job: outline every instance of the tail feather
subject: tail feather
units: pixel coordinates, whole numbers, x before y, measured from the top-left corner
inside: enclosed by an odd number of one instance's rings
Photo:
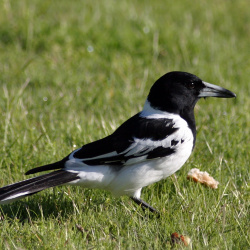
[[[66,158],[62,160],[54,163],[45,165],[31,169],[24,174],[27,175],[28,175],[44,171],[53,170],[61,169],[64,168],[64,165],[67,159],[68,158]]]
[[[78,175],[77,173],[73,173],[63,170],[59,170],[50,173],[29,179],[19,182],[0,188],[0,204],[6,204],[24,197],[30,195],[34,194],[48,188],[53,187],[60,185],[79,179]]]

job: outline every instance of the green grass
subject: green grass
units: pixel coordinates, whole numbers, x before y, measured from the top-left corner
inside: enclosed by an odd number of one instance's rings
[[[249,4],[246,0],[232,1],[136,1],[51,1],[45,0],[23,1],[5,0],[0,2],[0,165],[1,174],[0,187],[24,179],[24,172],[31,168],[61,159],[75,148],[109,134],[121,123],[141,109],[151,85],[159,77],[168,71],[179,70],[194,73],[206,81],[228,88],[237,94],[237,99],[209,99],[200,101],[195,109],[198,131],[196,148],[192,156],[182,169],[174,176],[143,189],[142,198],[161,211],[161,219],[145,215],[126,197],[114,198],[107,192],[76,187],[60,187],[42,192],[36,195],[12,204],[0,207],[0,249],[127,249],[169,249],[170,234],[174,232],[188,235],[192,240],[192,249],[249,249],[249,154],[250,114],[249,55],[250,25]],[[221,183],[216,191],[186,180],[187,171],[195,167],[207,171]],[[84,230],[79,230],[76,225],[80,225]]]

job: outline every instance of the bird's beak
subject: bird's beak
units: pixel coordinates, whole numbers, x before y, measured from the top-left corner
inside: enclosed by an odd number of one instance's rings
[[[225,98],[229,98],[236,97],[236,94],[230,91],[219,86],[208,83],[203,81],[203,83],[205,86],[200,92],[198,96],[199,97],[214,97]]]

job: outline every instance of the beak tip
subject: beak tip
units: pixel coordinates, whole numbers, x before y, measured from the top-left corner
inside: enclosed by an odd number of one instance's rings
[[[228,98],[236,98],[236,94],[227,89],[223,88],[219,86],[208,83],[203,81],[203,83],[205,86],[201,93],[199,97],[211,97]]]

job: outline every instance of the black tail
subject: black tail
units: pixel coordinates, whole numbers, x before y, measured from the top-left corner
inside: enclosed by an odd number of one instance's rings
[[[36,193],[48,188],[53,187],[60,185],[79,179],[78,175],[77,173],[73,173],[63,170],[59,170],[50,173],[29,179],[16,183],[0,188],[0,204],[6,204],[19,199]]]

